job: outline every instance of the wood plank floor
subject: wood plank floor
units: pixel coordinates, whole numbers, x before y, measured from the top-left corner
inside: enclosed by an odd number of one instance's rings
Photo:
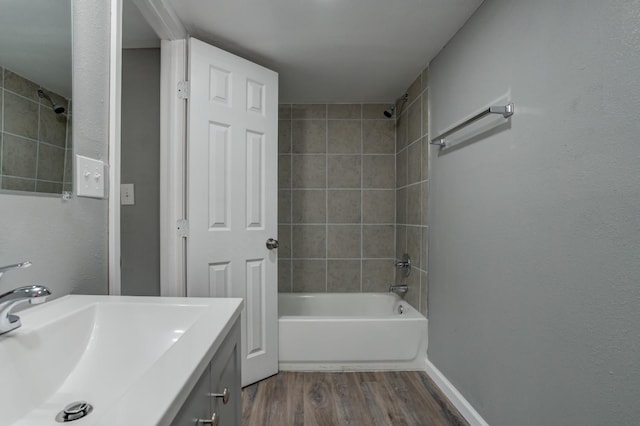
[[[242,392],[243,406],[242,425],[249,426],[388,426],[469,425],[424,372],[340,372],[336,373],[296,372],[282,372],[274,376],[244,388]]]

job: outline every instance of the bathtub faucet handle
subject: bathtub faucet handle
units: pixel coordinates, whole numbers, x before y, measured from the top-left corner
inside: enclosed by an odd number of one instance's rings
[[[409,276],[411,271],[411,259],[408,253],[405,253],[401,261],[396,261],[395,263],[395,267],[398,268],[402,268],[404,273],[405,278]]]

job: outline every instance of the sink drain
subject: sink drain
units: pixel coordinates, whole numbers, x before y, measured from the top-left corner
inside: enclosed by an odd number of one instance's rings
[[[65,407],[61,412],[56,415],[56,421],[63,423],[64,422],[68,422],[83,418],[89,414],[93,409],[92,405],[91,405],[85,401],[78,401],[70,404]]]

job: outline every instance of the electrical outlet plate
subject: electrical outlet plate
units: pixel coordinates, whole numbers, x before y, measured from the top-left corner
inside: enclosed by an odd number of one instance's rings
[[[133,205],[135,204],[134,193],[134,184],[121,184],[121,189],[120,193],[121,205]]]
[[[104,198],[105,196],[105,166],[104,162],[79,155],[76,155],[76,188],[77,196],[81,197]]]

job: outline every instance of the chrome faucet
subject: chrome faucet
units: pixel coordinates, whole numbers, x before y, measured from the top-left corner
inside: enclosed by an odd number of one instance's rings
[[[406,284],[392,284],[389,288],[389,292],[395,293],[403,297],[408,291],[408,285]]]
[[[396,261],[394,264],[395,268],[403,270],[403,274],[405,278],[409,277],[411,270],[411,259],[408,253],[404,253],[402,260]]]
[[[0,334],[4,334],[21,326],[20,317],[9,312],[17,305],[24,302],[28,302],[31,304],[37,304],[45,302],[47,296],[51,295],[50,290],[44,286],[36,285],[31,285],[14,289],[0,295]],[[14,269],[25,268],[31,266],[31,262],[24,262],[18,264],[0,267],[0,279],[5,272]]]

